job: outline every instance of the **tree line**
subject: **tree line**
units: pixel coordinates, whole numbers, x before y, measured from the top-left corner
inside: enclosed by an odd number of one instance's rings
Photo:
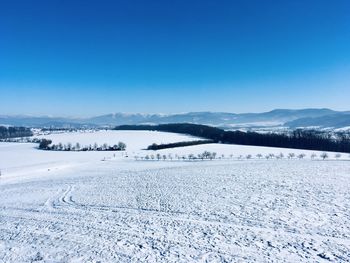
[[[171,132],[185,134],[205,138],[217,143],[248,145],[272,147],[288,148],[323,151],[343,152],[350,153],[350,135],[345,133],[336,133],[332,134],[314,130],[304,130],[298,129],[288,133],[283,134],[275,133],[265,133],[234,131],[227,131],[214,127],[203,125],[184,123],[177,124],[144,125],[124,125],[115,127],[115,130],[145,130]]]
[[[212,160],[216,158],[217,154],[218,153],[214,152],[205,151],[201,153],[196,155],[194,154],[185,155],[181,155],[175,154],[174,156],[170,153],[166,155],[166,154],[161,155],[160,153],[156,154],[157,155],[152,154],[143,156],[137,156],[139,155],[134,156],[135,158],[135,160],[161,160],[170,160],[172,161],[173,159],[178,160]]]
[[[14,138],[19,137],[26,137],[31,136],[33,135],[32,131],[28,128],[22,127],[8,127],[0,126],[0,139]]]
[[[197,154],[191,153],[187,155],[176,154],[174,155],[170,153],[166,154],[159,154],[161,153],[153,154],[148,154],[144,156],[140,156],[138,155],[134,156],[135,160],[146,160],[144,161],[153,160],[171,160],[169,161],[176,160],[191,161],[202,160],[202,161],[206,160],[221,159],[228,160],[233,159],[242,160],[247,159],[245,160],[256,159],[267,159],[265,160],[274,159],[278,160],[285,159],[297,159],[301,160],[308,157],[305,153],[294,154],[296,153],[291,152],[286,155],[282,153],[277,154],[269,153],[264,155],[260,153],[256,154],[255,156],[251,154],[234,156],[233,154],[226,155],[222,154],[218,154],[215,152],[204,151],[204,152]],[[327,152],[323,152],[318,155],[316,153],[312,153],[308,156],[311,160],[320,159],[325,160],[331,157]],[[335,153],[333,158],[337,160],[343,156],[339,153]]]
[[[41,139],[39,143],[39,149],[43,150],[64,151],[124,151],[126,148],[126,144],[122,142],[118,142],[118,143],[113,145],[109,145],[106,143],[99,145],[96,142],[92,145],[83,146],[79,143],[72,144],[72,143],[63,144],[61,143],[56,144],[52,144],[52,140],[46,139]]]
[[[199,145],[203,144],[214,143],[214,141],[212,140],[198,140],[194,141],[189,141],[172,143],[164,144],[158,144],[154,143],[146,148],[148,149],[146,150],[159,150],[163,149],[180,147],[189,146]]]

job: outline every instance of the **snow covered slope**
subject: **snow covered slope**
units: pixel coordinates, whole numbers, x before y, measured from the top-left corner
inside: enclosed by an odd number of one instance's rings
[[[70,143],[74,144],[78,142],[83,146],[96,143],[101,144],[106,143],[110,145],[116,144],[120,141],[126,143],[127,147],[126,152],[73,152],[51,151],[44,151],[36,149],[38,145],[29,143],[25,144],[21,143],[0,143],[0,169],[2,173],[3,180],[8,177],[39,176],[56,170],[69,169],[73,167],[110,158],[120,158],[125,154],[136,154],[149,145],[153,143],[169,143],[196,140],[200,140],[200,138],[184,135],[164,132],[144,131],[99,131],[97,132],[77,132],[61,133],[36,136],[38,138],[45,138],[53,140],[53,143]]]
[[[112,152],[61,152],[39,151],[31,144],[0,143],[0,167],[5,167],[0,182],[0,262],[221,262],[346,262],[350,260],[350,162],[347,155],[341,160],[295,160],[258,159],[248,160],[226,159],[210,161],[135,161],[132,152],[139,155],[152,153],[139,150],[157,139],[152,136],[137,143],[142,134],[128,134],[123,140],[128,144],[135,142],[128,158],[119,151],[115,157]],[[164,154],[177,154],[199,153],[204,150],[215,151],[226,156],[231,153],[236,156],[248,154],[290,152],[297,154],[303,151],[245,146],[212,144],[158,151]],[[177,140],[172,133],[155,137],[166,142]],[[73,142],[75,134],[60,135],[59,140],[66,139]],[[90,134],[96,141],[99,135]]]
[[[73,145],[78,142],[83,146],[96,143],[100,145],[104,143],[111,145],[117,144],[120,140],[121,141],[127,144],[127,151],[135,151],[147,148],[147,147],[153,143],[162,144],[172,143],[186,141],[201,140],[200,138],[181,134],[163,132],[149,131],[123,131],[104,130],[100,131],[82,132],[84,131],[65,133],[61,133],[37,136],[38,138],[42,138],[51,139],[54,144],[63,143],[63,144],[72,143]]]

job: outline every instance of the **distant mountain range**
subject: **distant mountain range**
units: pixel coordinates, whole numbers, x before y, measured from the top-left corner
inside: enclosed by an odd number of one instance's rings
[[[83,127],[81,126],[90,127],[113,126],[128,124],[154,124],[177,123],[192,123],[210,125],[225,128],[250,128],[287,127],[294,128],[301,127],[340,128],[350,126],[350,112],[341,112],[328,109],[302,109],[298,110],[282,109],[278,109],[267,112],[259,113],[246,113],[240,114],[220,112],[196,112],[162,115],[164,114],[130,114],[120,113],[110,114],[88,118],[67,118],[42,116],[38,117],[28,116],[0,116],[0,125],[7,125],[33,127]]]

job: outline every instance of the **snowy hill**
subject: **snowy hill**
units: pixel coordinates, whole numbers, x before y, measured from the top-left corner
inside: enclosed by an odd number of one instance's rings
[[[341,128],[345,127],[350,126],[350,113],[335,113],[337,114],[333,114],[319,117],[313,117],[297,119],[286,123],[287,126],[292,128],[301,127],[314,127],[316,126],[322,128]]]
[[[138,132],[100,131],[48,134],[44,136],[56,142],[77,142],[84,143],[124,141],[128,145],[127,152],[107,152],[97,151],[83,152],[38,150],[36,144],[0,142],[0,223],[0,262],[259,262],[348,262],[350,245],[349,186],[349,156],[344,154],[339,157],[329,152],[329,160],[320,159],[321,152],[279,148],[217,144],[201,145],[157,151],[146,151],[141,149],[153,142],[169,142],[198,139],[178,134],[142,131]],[[204,151],[217,152],[215,160],[183,160],[183,156],[196,156]],[[168,157],[163,160],[141,158],[157,154]],[[304,158],[286,158],[289,153],[305,154]]]

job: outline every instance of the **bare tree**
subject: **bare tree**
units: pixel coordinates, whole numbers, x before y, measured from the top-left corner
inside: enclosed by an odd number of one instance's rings
[[[118,146],[119,150],[124,151],[126,148],[127,147],[125,143],[121,142],[118,142]]]
[[[288,155],[288,159],[293,159],[295,156],[295,154],[293,153],[289,153]]]
[[[264,156],[263,155],[259,153],[260,154],[258,154],[255,156],[260,159]]]
[[[324,160],[328,158],[328,154],[326,152],[322,152],[324,153],[321,153],[320,157]]]
[[[75,146],[75,150],[78,151],[79,151],[81,146],[79,146],[81,145],[77,142]]]
[[[212,154],[210,152],[206,151],[204,151],[201,155],[201,159],[211,159]]]
[[[312,153],[310,157],[311,157],[312,160],[316,158],[318,156],[314,153]]]
[[[303,159],[305,156],[305,154],[299,154],[298,157],[298,159]]]

